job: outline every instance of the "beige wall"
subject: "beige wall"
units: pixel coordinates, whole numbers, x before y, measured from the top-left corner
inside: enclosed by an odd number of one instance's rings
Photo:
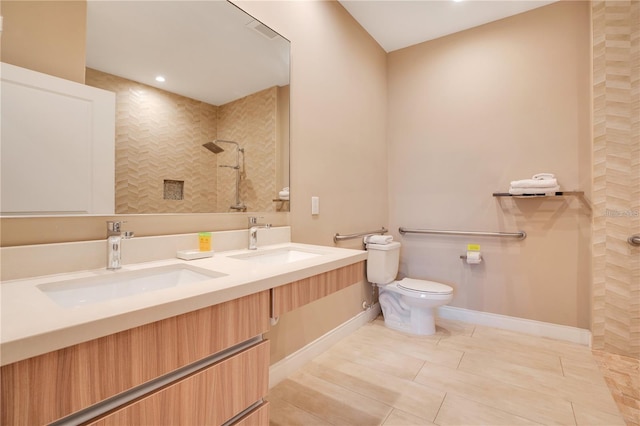
[[[81,83],[84,83],[86,15],[86,1],[42,1],[20,0],[12,1],[2,0],[0,6],[3,19],[3,28],[1,40],[1,61]]]
[[[386,129],[386,54],[337,2],[233,1],[240,7],[291,41],[291,220],[293,241],[317,244],[332,245],[334,233],[352,233],[376,229],[387,224]],[[269,334],[272,341],[272,363],[277,361],[361,312],[362,301],[371,297],[369,284],[362,283],[283,316]],[[310,209],[311,196],[320,196],[320,214],[312,217]],[[361,248],[361,239],[340,244],[345,247]]]
[[[640,247],[634,247],[627,243],[627,238],[632,234],[640,233],[640,71],[640,2],[594,1],[592,5],[593,27],[593,69],[594,117],[593,170],[594,176],[593,207],[594,301],[592,327],[594,348],[633,357],[640,358]]]
[[[267,214],[264,220],[280,224],[287,222],[292,224],[293,241],[332,245],[333,234],[366,231],[387,225],[386,122],[386,54],[337,2],[235,2],[239,6],[292,41],[290,130],[291,136],[291,213]],[[361,312],[362,301],[371,298],[369,284],[361,283],[283,317],[269,335],[273,339],[272,362],[277,361]],[[10,245],[42,242],[98,239],[104,237],[104,217],[83,218],[23,219],[2,219],[2,245]],[[245,215],[213,214],[180,216],[124,216],[128,228],[140,235],[201,231],[204,224],[211,230],[237,228],[246,223]],[[320,216],[310,215],[310,196],[320,196]],[[344,247],[361,248],[361,240],[340,243]]]
[[[491,238],[409,235],[400,238],[403,242],[401,273],[413,277],[445,282],[454,288],[453,306],[589,329],[590,309],[590,209],[587,201],[590,190],[590,25],[589,2],[561,2],[479,27],[388,54],[389,104],[390,226],[395,231],[400,227],[485,231],[527,231],[528,237],[523,241]],[[526,179],[539,172],[555,172],[563,190],[586,190],[587,198],[517,199],[492,197],[492,192],[507,192],[511,180]],[[460,259],[469,243],[480,243],[484,262],[478,265],[468,265]]]
[[[404,244],[402,272],[415,277],[438,279],[453,284],[457,293],[452,305],[588,328],[590,320],[591,245],[590,228],[591,171],[589,27],[588,2],[563,2],[387,55],[336,2],[234,1],[239,6],[292,41],[292,75],[291,96],[292,214],[269,214],[265,220],[293,226],[293,241],[332,245],[332,234],[357,232],[387,225]],[[370,298],[370,287],[363,283],[284,316],[271,333],[273,363],[359,313],[362,299]],[[102,239],[106,216],[80,219],[2,219],[2,245],[27,244],[42,241]],[[245,226],[245,214],[176,216],[128,216],[129,227],[141,235],[189,232],[201,229],[231,229]],[[493,199],[491,192],[507,190],[509,180],[524,178],[543,170],[556,173],[563,188],[585,190],[586,198],[532,199]],[[522,228],[530,235],[525,241],[398,236],[397,226],[508,231]],[[464,265],[459,258],[468,242],[481,243],[486,262],[478,266]],[[320,196],[320,216],[310,215],[310,196]],[[360,247],[360,241],[340,243],[345,247]],[[621,299],[628,303],[636,295],[632,291]],[[631,313],[623,321],[632,321]]]

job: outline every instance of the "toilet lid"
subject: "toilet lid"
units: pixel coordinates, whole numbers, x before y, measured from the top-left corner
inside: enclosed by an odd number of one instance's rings
[[[449,294],[453,292],[453,288],[449,286],[439,283],[431,281],[422,280],[407,278],[405,278],[397,282],[398,287],[408,290],[437,294]]]

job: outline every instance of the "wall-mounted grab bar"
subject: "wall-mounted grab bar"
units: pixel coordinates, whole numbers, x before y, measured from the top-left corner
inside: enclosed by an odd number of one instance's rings
[[[400,234],[412,233],[423,234],[455,235],[468,236],[476,236],[499,237],[525,239],[527,235],[525,231],[520,231],[512,233],[510,232],[490,232],[468,231],[437,230],[427,229],[411,229],[400,227],[399,230]]]
[[[362,237],[367,235],[380,234],[382,235],[389,231],[383,226],[381,229],[374,231],[342,235],[338,233],[335,234],[333,239],[336,244],[339,241],[350,239],[352,239]]]
[[[628,243],[634,246],[640,246],[640,234],[635,234],[637,235],[632,235],[627,239]]]

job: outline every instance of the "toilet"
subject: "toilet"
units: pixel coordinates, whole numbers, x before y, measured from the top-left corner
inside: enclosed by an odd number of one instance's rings
[[[453,297],[453,288],[443,284],[431,281],[407,278],[395,281],[399,266],[399,256],[401,244],[397,242],[391,242],[387,244],[365,244],[368,251],[367,270],[367,280],[379,287],[379,299],[383,314],[385,325],[389,328],[417,335],[430,335],[435,333],[435,327],[434,308],[450,303]]]

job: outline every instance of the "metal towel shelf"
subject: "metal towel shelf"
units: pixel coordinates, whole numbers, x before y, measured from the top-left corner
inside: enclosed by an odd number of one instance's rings
[[[380,234],[382,235],[389,231],[383,226],[381,229],[374,231],[350,234],[345,235],[341,235],[338,233],[335,234],[333,239],[336,244],[339,241],[350,239],[352,239],[362,237],[368,235]]]
[[[640,234],[635,234],[637,235],[632,235],[627,239],[628,243],[634,246],[640,246]]]
[[[525,231],[513,232],[491,232],[469,231],[438,230],[428,229],[412,229],[401,227],[399,229],[400,234],[414,233],[419,234],[453,235],[464,236],[478,236],[512,238],[525,239],[527,235]]]

